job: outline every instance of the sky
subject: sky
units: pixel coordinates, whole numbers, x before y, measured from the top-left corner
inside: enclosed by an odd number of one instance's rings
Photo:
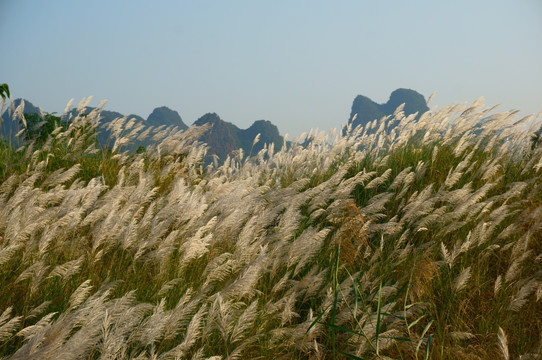
[[[12,98],[23,97],[48,112],[61,112],[72,97],[77,102],[88,96],[94,96],[92,105],[107,98],[106,110],[147,117],[156,106],[167,106],[177,111],[188,126],[207,112],[215,112],[224,120],[246,129],[256,120],[269,120],[278,126],[280,133],[296,136],[312,128],[327,130],[346,124],[354,97],[361,94],[383,104],[396,88],[411,88],[427,97],[436,91],[432,106],[442,107],[454,102],[472,102],[482,95],[489,107],[501,102],[500,111],[519,109],[520,115],[539,112],[542,108],[542,0],[363,1],[276,0],[272,1],[210,0],[187,1],[93,0],[0,0],[0,83],[9,83]]]

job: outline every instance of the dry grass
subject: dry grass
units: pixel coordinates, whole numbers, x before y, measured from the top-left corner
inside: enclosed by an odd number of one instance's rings
[[[99,119],[99,110],[73,119],[69,129],[56,131],[40,150],[29,144],[16,154],[3,144],[2,160],[20,165],[7,167],[0,188],[0,356],[12,359],[44,358],[81,359],[230,359],[263,358],[324,359],[341,358],[448,359],[467,358],[540,359],[542,350],[542,183],[540,177],[542,147],[531,150],[529,135],[540,126],[538,119],[522,119],[514,124],[513,113],[495,113],[478,101],[471,105],[453,105],[426,113],[417,121],[397,111],[394,119],[382,119],[345,135],[313,133],[279,152],[267,147],[253,158],[231,157],[221,166],[204,166],[205,146],[194,141],[202,130],[154,129],[145,134],[130,128],[129,118],[112,123],[112,145],[118,150],[135,138],[151,136],[160,144],[141,154],[123,154],[96,149],[89,140],[89,132]],[[389,121],[399,124],[388,131]]]

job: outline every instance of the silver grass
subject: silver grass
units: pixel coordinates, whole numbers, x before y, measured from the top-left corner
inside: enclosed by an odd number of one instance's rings
[[[527,298],[533,293],[537,291],[538,285],[538,280],[532,279],[522,286],[516,294],[514,294],[510,302],[508,309],[511,311],[517,312],[520,311],[523,306],[528,302]]]
[[[188,240],[182,245],[183,255],[179,262],[181,267],[187,266],[192,260],[197,259],[201,257],[206,254],[209,250],[209,246],[214,237],[212,233],[202,237],[196,236]]]
[[[361,209],[361,212],[365,215],[369,216],[385,211],[386,205],[390,202],[393,197],[394,193],[388,193],[384,192],[374,196],[368,201],[368,205]]]
[[[63,281],[67,281],[71,277],[78,273],[81,269],[83,262],[84,258],[82,256],[75,260],[69,261],[61,265],[57,265],[49,274],[48,278],[52,278],[56,276],[60,276]]]
[[[91,281],[92,280],[88,279],[82,283],[72,294],[69,301],[70,307],[72,309],[77,307],[82,304],[89,295],[91,292],[93,288],[91,284]]]
[[[232,331],[230,339],[231,343],[237,343],[243,340],[247,337],[247,333],[254,325],[256,319],[257,313],[257,307],[259,301],[255,300],[247,307],[239,317]]]
[[[498,337],[498,344],[499,350],[500,350],[504,360],[509,360],[509,355],[508,342],[507,337],[504,331],[501,327],[499,327],[498,334],[497,339]]]
[[[165,309],[165,298],[162,298],[160,302],[154,307],[152,315],[145,319],[144,323],[141,325],[141,329],[139,333],[140,340],[143,344],[148,345],[154,344],[162,338],[169,324],[169,318],[168,313]]]
[[[11,306],[4,310],[0,316],[0,326],[5,324],[10,318],[13,308],[12,306]]]
[[[447,265],[448,265],[451,269],[453,265],[455,260],[455,257],[452,257],[450,253],[448,251],[444,243],[442,241],[441,246],[441,253],[444,260]]]
[[[204,308],[200,305],[202,294],[194,295],[190,287],[179,300],[174,309],[167,314],[169,326],[168,325],[163,334],[164,340],[173,340],[182,330],[186,329],[197,310],[199,306],[200,309]]]
[[[466,286],[471,276],[471,270],[470,266],[461,271],[461,273],[455,278],[453,282],[453,286],[455,291],[458,292],[464,289]]]
[[[295,294],[297,298],[304,296],[309,289],[308,288],[313,284],[312,281],[317,279],[316,275],[318,271],[317,266],[312,266],[310,270],[299,280],[290,280],[291,287],[285,292],[285,296],[291,294]]]
[[[48,326],[52,319],[57,313],[58,312],[54,312],[48,314],[39,320],[36,324],[28,326],[21,330],[15,335],[17,336],[24,337],[25,340],[27,340],[34,336],[36,333],[45,327]]]
[[[450,169],[449,173],[444,183],[444,187],[448,189],[452,188],[461,178],[463,176],[463,172],[457,171],[453,171]]]
[[[81,169],[81,165],[80,164],[76,164],[69,169],[63,172],[54,178],[45,183],[44,185],[48,185],[53,186],[59,185],[71,180]]]
[[[323,229],[318,232],[314,229],[308,228],[296,239],[293,242],[291,246],[287,262],[289,268],[295,264],[295,270],[293,276],[295,277],[304,267],[320,250],[323,245],[325,239],[331,230],[329,229]]]
[[[22,318],[23,317],[19,316],[18,317],[14,317],[10,319],[6,322],[4,324],[0,325],[0,343],[2,343],[10,339],[21,325],[22,323]],[[7,310],[11,310],[11,308],[8,308],[2,315],[2,319],[6,313]]]
[[[416,122],[412,116],[405,119],[399,108],[394,119],[381,119],[370,123],[376,134],[362,136],[360,128],[355,136],[330,138],[318,132],[311,132],[307,148],[294,144],[290,150],[283,149],[267,158],[262,155],[257,163],[233,157],[222,166],[211,168],[207,174],[200,173],[195,163],[202,153],[201,149],[192,150],[181,166],[165,165],[156,175],[162,181],[169,172],[175,174],[171,189],[160,195],[153,190],[154,176],[138,159],[120,172],[118,185],[106,191],[102,179],[93,189],[78,180],[65,190],[61,184],[45,193],[37,188],[46,174],[16,177],[0,196],[0,252],[12,245],[20,246],[25,268],[34,265],[36,248],[46,262],[59,251],[68,252],[70,261],[84,254],[76,245],[88,241],[92,248],[87,256],[98,265],[101,257],[122,244],[142,262],[164,268],[172,251],[180,247],[182,258],[187,242],[213,234],[204,251],[209,255],[201,281],[203,287],[196,299],[185,298],[173,309],[149,316],[150,304],[136,305],[135,300],[107,300],[109,295],[102,291],[92,296],[85,295],[55,321],[37,332],[17,353],[18,358],[41,357],[54,353],[63,358],[88,357],[102,339],[104,314],[108,313],[107,343],[101,356],[158,358],[155,343],[187,332],[191,324],[202,327],[198,338],[208,336],[220,315],[225,321],[224,342],[232,342],[231,334],[248,308],[241,300],[256,303],[261,299],[259,276],[268,273],[277,302],[268,301],[262,310],[255,310],[263,318],[240,333],[244,336],[264,328],[284,353],[295,349],[302,354],[317,353],[319,346],[306,330],[314,315],[304,321],[297,317],[299,301],[304,304],[316,296],[322,298],[322,322],[328,317],[334,294],[325,291],[329,286],[326,268],[319,271],[309,251],[300,255],[287,272],[288,258],[301,236],[296,236],[301,223],[307,220],[304,210],[308,207],[311,218],[307,224],[319,230],[314,221],[322,215],[334,225],[341,220],[341,203],[349,199],[356,184],[366,184],[376,176],[363,171],[345,181],[345,173],[368,155],[375,156],[375,166],[385,166],[385,149],[399,149],[415,131],[424,130],[424,143],[430,146],[446,137],[463,158],[454,170],[467,175],[478,167],[471,159],[474,149],[483,144],[479,135],[471,132],[472,125],[487,115],[475,105],[454,107],[424,115]],[[461,255],[501,235],[509,243],[495,249],[494,244],[480,249],[484,256],[512,249],[511,266],[530,249],[536,226],[516,242],[511,235],[524,229],[517,224],[498,234],[501,224],[515,214],[516,197],[527,198],[526,191],[534,191],[531,182],[516,184],[489,199],[484,198],[501,180],[488,172],[493,162],[484,163],[475,177],[486,175],[493,183],[482,189],[469,184],[458,190],[427,188],[410,196],[412,184],[427,171],[427,164],[420,162],[414,172],[406,169],[395,178],[390,189],[397,194],[379,194],[371,200],[366,213],[371,218],[358,226],[363,233],[393,242],[391,256],[401,260],[417,252],[410,239],[416,230],[438,227],[436,236],[453,232],[465,225],[477,224],[465,241],[461,238],[442,250],[444,262],[452,266]],[[391,248],[380,241],[381,248],[365,249],[368,269],[359,279],[364,292],[378,287],[378,266]],[[519,310],[539,288],[538,281],[528,285],[533,278],[520,279],[526,259],[517,263],[518,274],[510,277],[510,288],[516,291],[510,299]],[[181,138],[173,130],[153,129],[152,134],[165,137],[158,156],[153,148],[147,150],[150,159],[174,159],[168,152],[182,149],[169,140]],[[349,312],[346,306],[352,298],[351,284],[343,283],[338,304],[338,316],[348,325]],[[335,161],[346,155],[351,151],[332,177],[313,188],[309,187],[310,178],[323,176]],[[221,315],[211,306],[207,321],[196,321],[193,314],[222,297]],[[400,324],[391,318],[383,321],[381,331],[397,338]],[[515,146],[501,146],[504,140],[497,134],[493,150],[498,160]],[[489,136],[500,122],[510,121],[508,114],[491,120],[481,131]],[[179,284],[161,272],[159,284],[164,290],[158,298]],[[240,357],[253,337],[238,340],[230,357]],[[120,126],[118,135],[129,140],[138,133],[136,125]],[[399,214],[391,214],[378,202],[389,197],[398,203]],[[84,239],[70,239],[82,222],[91,229]],[[158,332],[146,353],[141,351],[145,332]],[[367,332],[375,334],[375,309],[369,309]],[[45,346],[61,325],[68,330],[59,333],[52,347]],[[386,136],[387,126],[398,121],[398,131]],[[177,343],[185,358],[193,354],[195,343],[186,350]],[[198,357],[215,352],[203,346],[197,352]],[[368,347],[345,338],[352,348],[364,349]],[[65,264],[61,264],[48,275],[59,276]],[[511,141],[517,141],[510,127],[504,130]],[[456,277],[453,284],[459,290],[467,288]],[[528,223],[537,224],[538,212],[534,211]],[[158,324],[167,323],[165,330],[148,320],[154,316]],[[215,224],[202,231],[213,217],[217,219]],[[279,190],[282,179],[287,179],[286,188]],[[247,204],[243,209],[230,206],[239,203]],[[50,182],[63,173],[49,175]],[[385,311],[393,311],[393,305],[386,304]],[[376,178],[369,187],[375,186],[382,179]],[[75,139],[70,146],[76,147],[81,142]],[[291,329],[279,328],[281,321]],[[465,111],[459,117],[454,111]],[[47,277],[45,265],[41,270]]]
[[[272,295],[273,294],[278,294],[282,292],[286,287],[291,280],[292,275],[291,272],[293,271],[287,271],[281,279],[275,283],[275,284],[271,290]]]
[[[203,325],[203,319],[207,313],[207,306],[202,306],[198,311],[192,318],[187,328],[185,336],[183,341],[177,346],[171,350],[159,357],[161,359],[169,359],[171,358],[176,359],[181,357],[188,352],[195,343],[200,338]]]
[[[10,338],[13,334],[20,326],[22,317],[18,317],[10,318],[12,310],[12,307],[10,306],[1,313],[0,318],[0,344]]]
[[[235,304],[223,300],[219,293],[210,307],[209,314],[209,322],[206,330],[211,331],[215,329],[218,330],[223,342],[228,345],[230,335],[233,329],[234,325],[233,321],[235,306]]]
[[[379,177],[374,179],[368,183],[365,187],[365,189],[369,190],[370,189],[376,188],[387,181],[388,181],[389,178],[392,172],[392,169],[388,169]]]
[[[91,100],[92,100],[93,96],[88,96],[90,97],[84,98],[79,102],[79,103],[76,109],[77,114],[78,113],[81,113],[85,108],[86,107],[87,107]]]
[[[26,120],[24,116],[24,112],[25,102],[24,100],[21,100],[20,104],[17,107],[13,113],[12,118],[14,119],[18,119],[18,121],[22,122],[23,125],[26,130],[27,126]]]
[[[451,333],[450,331],[450,336],[452,339],[457,341],[468,340],[475,338],[475,335],[469,332],[461,331],[452,331]]]
[[[234,298],[238,299],[251,298],[257,294],[256,284],[259,280],[266,262],[267,257],[265,253],[262,253],[249,265],[243,270],[238,278],[230,285],[223,290],[223,296],[227,299]]]
[[[124,358],[125,352],[123,344],[117,336],[115,336],[115,328],[116,326],[115,321],[109,313],[109,309],[106,309],[104,314],[102,326],[101,331],[101,340],[98,345],[98,349],[100,352],[101,358],[108,359]]]
[[[496,174],[502,170],[502,166],[501,165],[497,163],[492,163],[494,164],[490,165],[484,173],[481,179],[483,180],[481,181],[488,181],[493,178],[494,178]]]
[[[407,167],[397,174],[392,183],[389,187],[388,189],[390,190],[394,190],[398,188],[402,185],[404,181],[407,176],[411,171],[412,167]]]
[[[325,284],[328,273],[328,269],[323,269],[317,274],[313,276],[305,276],[299,284],[298,284],[301,289],[303,293],[303,300],[307,301],[314,296],[316,296],[322,289]]]
[[[0,267],[12,259],[14,254],[20,249],[23,247],[23,243],[19,241],[19,243],[10,244],[4,248],[0,249]]]
[[[442,206],[442,207],[435,209],[429,214],[422,217],[415,225],[421,228],[424,227],[426,228],[434,224],[438,224],[442,221],[442,217],[446,212],[449,208],[446,206]],[[402,227],[398,230],[398,231],[402,231]],[[433,205],[432,203],[431,206]]]
[[[403,181],[401,192],[395,197],[398,198],[403,198],[406,194],[410,188],[410,186],[415,180],[415,173],[413,172],[409,172],[405,177]]]
[[[298,318],[301,316],[295,311],[295,303],[297,297],[295,293],[291,293],[291,294],[282,299],[277,302],[277,305],[280,304],[279,307],[282,307],[282,311],[280,314],[281,326],[291,323],[294,318]]]
[[[44,302],[35,308],[30,311],[26,316],[25,319],[27,320],[31,320],[38,316],[52,304],[52,301],[49,300]],[[0,322],[1,324],[1,320]]]
[[[232,271],[235,266],[234,264],[235,260],[231,260],[232,254],[227,252],[224,252],[213,259],[209,261],[203,273],[203,275],[206,279],[204,286],[208,284],[216,281],[220,282],[224,280]]]
[[[505,278],[504,278],[506,283],[510,283],[516,279],[519,275],[521,270],[521,265],[527,258],[531,256],[532,251],[530,250],[529,250],[524,252],[519,256],[513,260],[513,261],[510,265],[505,274]]]
[[[19,275],[15,281],[17,283],[30,279],[30,285],[29,287],[31,295],[36,292],[44,277],[49,268],[43,261],[39,261],[30,266],[26,269]]]
[[[156,295],[156,297],[160,298],[167,294],[168,292],[180,283],[182,282],[182,278],[175,278],[171,280],[162,285],[162,286]]]

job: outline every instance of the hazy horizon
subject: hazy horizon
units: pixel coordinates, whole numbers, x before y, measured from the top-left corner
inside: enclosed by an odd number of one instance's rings
[[[205,113],[215,112],[224,120],[246,129],[256,120],[265,119],[277,125],[281,133],[295,136],[311,128],[335,129],[346,122],[355,96],[361,94],[384,104],[396,88],[410,88],[427,97],[436,90],[432,105],[445,106],[452,102],[470,102],[483,95],[487,105],[502,104],[499,110],[517,109],[526,114],[542,111],[542,70],[539,65],[542,54],[542,3],[536,0],[508,1],[458,1],[448,4],[420,0],[414,4],[395,1],[377,3],[348,1],[334,3],[319,1],[253,3],[241,1],[164,2],[119,1],[86,3],[65,1],[45,2],[25,0],[0,2],[0,30],[3,35],[0,45],[4,51],[0,59],[0,81],[9,84],[13,98],[22,97],[50,112],[61,112],[69,99],[95,96],[92,105],[103,99],[108,99],[107,110],[147,117],[155,107],[166,106],[178,112],[188,126]]]

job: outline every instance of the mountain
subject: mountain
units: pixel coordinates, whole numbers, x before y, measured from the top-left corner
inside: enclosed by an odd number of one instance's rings
[[[429,110],[424,96],[414,90],[401,88],[392,92],[388,101],[383,104],[378,104],[366,96],[359,95],[354,99],[350,116],[348,122],[353,124],[353,128],[359,125],[363,126],[369,122],[393,114],[397,107],[404,103],[405,105],[403,110],[406,116],[418,112],[417,118],[427,111]],[[357,114],[355,121],[353,118]]]
[[[247,155],[250,154],[254,155],[264,148],[264,145],[273,143],[275,150],[280,150],[283,145],[284,139],[279,133],[277,126],[266,120],[257,120],[249,128],[240,131],[241,146]],[[253,145],[253,141],[258,134],[260,134],[259,142]]]
[[[269,144],[273,143],[276,150],[278,150],[282,147],[283,139],[280,135],[277,127],[269,121],[263,120],[255,121],[248,129],[241,129],[231,123],[224,121],[215,113],[207,113],[197,120],[193,125],[200,126],[207,124],[211,127],[201,136],[199,140],[208,144],[209,148],[208,155],[216,155],[221,159],[225,159],[225,157],[235,150],[242,149],[246,155],[256,155],[264,146],[264,144]],[[253,141],[258,134],[260,134],[259,142],[253,145]]]
[[[199,139],[199,140],[208,144],[209,148],[208,155],[216,155],[220,158],[223,159],[234,150],[239,149],[238,140],[238,134],[239,128],[232,124],[224,121],[215,113],[207,113],[194,122],[194,125],[201,126],[207,124],[211,126]]]
[[[165,106],[163,106],[154,109],[152,113],[148,116],[147,121],[148,124],[154,126],[159,126],[163,125],[170,126],[178,126],[181,130],[186,130],[188,127],[183,121],[181,117],[177,111],[172,110]]]

